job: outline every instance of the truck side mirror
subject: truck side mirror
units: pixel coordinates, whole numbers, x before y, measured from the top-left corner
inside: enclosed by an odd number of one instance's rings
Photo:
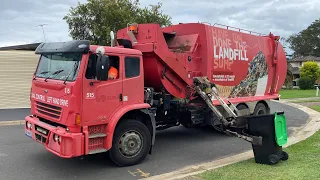
[[[109,57],[105,55],[97,54],[98,58],[97,57],[96,71],[96,75],[98,80],[105,81],[108,79],[108,72],[110,65]]]

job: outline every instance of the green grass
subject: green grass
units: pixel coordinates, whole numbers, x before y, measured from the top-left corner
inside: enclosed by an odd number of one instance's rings
[[[316,111],[320,112],[320,105],[316,105],[314,106],[310,106],[310,108]]]
[[[289,154],[289,159],[286,161],[280,161],[280,163],[272,166],[268,165],[263,165],[255,163],[254,158],[244,161],[230,165],[211,171],[209,171],[199,175],[199,178],[206,180],[255,180],[257,179],[262,180],[298,180],[315,179],[319,179],[320,175],[320,130],[314,134],[314,135],[307,139],[296,144],[295,144],[283,149]],[[315,106],[311,106],[309,107],[319,112],[320,112],[320,104]]]
[[[281,95],[280,99],[288,99],[299,98],[303,98],[316,97],[316,91],[315,89],[309,90],[298,90],[294,89],[292,90],[280,90],[279,94]]]
[[[320,98],[318,96],[316,99],[310,100],[301,100],[291,101],[294,103],[302,103],[315,102],[320,102]]]
[[[269,165],[263,165],[255,163],[253,159],[248,160],[237,163],[230,165],[211,171],[209,171],[199,175],[199,178],[206,180],[258,180],[294,180],[319,179],[320,175],[320,131],[315,134],[306,140],[283,149],[289,154],[289,159],[286,161],[281,161],[276,165],[271,166]]]

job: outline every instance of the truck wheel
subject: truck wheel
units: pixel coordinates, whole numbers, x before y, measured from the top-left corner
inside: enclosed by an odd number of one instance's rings
[[[131,120],[126,120],[121,122],[115,130],[113,140],[112,147],[109,152],[110,157],[113,162],[119,166],[129,166],[137,164],[144,160],[148,154],[151,147],[151,135],[148,129],[144,124],[139,121],[129,119]]]
[[[254,113],[254,115],[263,115],[267,114],[267,107],[262,103],[258,103],[255,108]]]
[[[239,110],[248,110],[248,114],[241,114],[244,115],[249,115],[250,114],[250,110],[249,109],[246,105],[242,104],[239,104],[239,105],[235,107]],[[236,113],[236,111],[233,112]],[[239,116],[239,115],[238,114],[238,116]]]

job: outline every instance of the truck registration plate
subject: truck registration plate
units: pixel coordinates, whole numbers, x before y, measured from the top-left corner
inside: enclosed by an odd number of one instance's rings
[[[32,138],[32,132],[28,130],[26,130],[26,134],[25,132],[26,136],[27,136],[31,138]]]

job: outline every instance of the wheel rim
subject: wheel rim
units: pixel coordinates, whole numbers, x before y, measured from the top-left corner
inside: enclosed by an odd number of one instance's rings
[[[133,157],[140,153],[140,150],[141,152],[143,142],[141,134],[135,131],[127,131],[129,132],[125,132],[121,137],[119,141],[119,150],[122,155],[126,157]]]

